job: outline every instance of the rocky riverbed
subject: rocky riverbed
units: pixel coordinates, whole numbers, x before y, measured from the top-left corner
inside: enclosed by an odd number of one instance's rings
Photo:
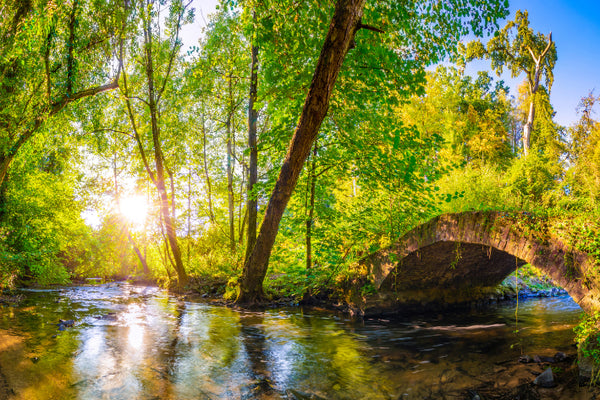
[[[578,375],[575,352],[553,362],[548,362],[550,357],[541,357],[537,355],[527,357],[523,356],[518,360],[512,360],[501,363],[496,363],[492,372],[476,377],[481,383],[468,390],[464,393],[465,399],[473,400],[589,400],[600,398],[600,388],[591,386],[586,382],[581,382]],[[545,376],[550,376],[550,379],[540,380]],[[522,362],[528,358],[532,359],[531,362]]]

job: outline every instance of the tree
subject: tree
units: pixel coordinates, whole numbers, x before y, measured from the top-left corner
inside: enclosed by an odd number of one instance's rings
[[[146,0],[143,4],[140,23],[143,34],[140,55],[133,52],[132,58],[139,57],[141,68],[133,78],[137,80],[138,88],[132,88],[134,82],[129,82],[127,67],[121,53],[121,62],[123,70],[122,91],[126,110],[136,144],[146,172],[156,188],[159,199],[159,208],[166,235],[166,240],[178,279],[178,286],[183,287],[188,283],[188,277],[182,259],[175,223],[175,209],[174,176],[168,166],[163,147],[163,139],[160,132],[164,129],[161,112],[173,80],[172,73],[181,45],[179,38],[179,31],[186,19],[186,5],[179,1],[172,1],[165,23],[168,40],[161,38],[161,26],[160,3],[156,3],[152,0]],[[149,147],[154,163],[153,167],[149,162],[145,146]],[[171,182],[171,191],[169,196],[166,180],[167,174]],[[132,100],[137,100],[141,106],[137,110]],[[130,46],[134,51],[137,46],[134,39]],[[150,144],[144,143],[147,136]]]
[[[11,178],[5,182],[4,205],[4,213],[0,227],[0,287],[18,278],[30,279],[34,278],[41,283],[66,283],[75,265],[86,262],[89,233],[81,217],[82,203],[76,199],[75,193],[82,165],[78,148],[80,144],[74,135],[58,135],[67,129],[70,121],[59,116],[44,126],[20,152],[13,161]]]
[[[438,143],[436,154],[431,154],[443,168],[451,168],[465,164],[474,164],[480,167],[487,165],[495,167],[506,167],[514,155],[511,148],[512,136],[511,127],[514,123],[511,113],[513,109],[508,97],[508,89],[501,80],[492,85],[493,79],[485,72],[479,72],[477,79],[460,73],[457,68],[440,66],[433,72],[428,72],[424,95],[412,96],[410,101],[399,107],[403,122],[409,126],[414,126],[422,136]]]
[[[242,228],[243,218],[238,214],[239,223],[236,229],[236,204],[241,212],[243,205],[243,192],[238,199],[237,192],[238,185],[241,179],[240,191],[245,192],[245,171],[240,171],[239,166],[246,167],[244,149],[245,143],[241,142],[243,129],[247,127],[244,121],[250,122],[251,115],[245,115],[245,105],[248,100],[249,88],[249,77],[253,72],[248,70],[248,65],[252,63],[251,56],[248,51],[250,46],[243,34],[239,14],[224,7],[214,15],[209,23],[204,37],[201,41],[201,50],[198,57],[192,64],[193,80],[190,84],[198,96],[200,117],[202,121],[203,136],[206,136],[206,128],[212,131],[216,149],[225,147],[225,158],[222,162],[221,150],[217,155],[218,162],[225,164],[226,174],[226,182],[220,186],[221,173],[212,180],[216,187],[225,186],[227,210],[227,230],[229,238],[229,249],[234,254],[237,246],[237,230],[240,241],[244,233]],[[206,183],[210,191],[209,176],[205,151],[204,153]],[[209,201],[209,209],[213,209],[211,199]],[[206,143],[202,147],[206,149]]]
[[[529,26],[528,12],[519,10],[516,14],[514,21],[508,21],[506,25],[491,38],[485,47],[479,40],[470,42],[467,46],[462,48],[467,61],[479,58],[486,58],[490,60],[492,68],[499,76],[506,67],[514,78],[525,73],[529,97],[528,101],[529,105],[526,122],[523,127],[523,150],[526,155],[529,151],[532,131],[534,125],[536,96],[540,87],[540,80],[544,77],[547,90],[549,93],[554,80],[553,71],[557,58],[556,46],[552,39],[552,32],[547,37],[540,33],[535,33]]]
[[[114,53],[127,26],[129,9],[126,2],[74,0],[70,2],[9,1],[0,8],[0,19],[10,22],[0,24],[0,189],[4,184],[11,164],[20,150],[36,133],[48,119],[58,114],[70,103],[116,88],[118,84],[119,70],[110,68]]]
[[[571,143],[568,155],[571,162],[572,166],[569,172],[571,182],[570,189],[573,194],[580,196],[589,201],[592,206],[596,206],[600,200],[600,123],[595,115],[599,99],[592,91],[588,95],[582,98],[578,106],[578,111],[580,118],[569,130],[571,139]]]
[[[240,292],[236,302],[241,303],[252,303],[263,297],[262,282],[266,273],[269,258],[283,213],[297,182],[301,170],[327,111],[333,87],[345,56],[360,25],[365,0],[338,0],[330,28],[324,43],[298,125],[293,137],[273,192],[269,201],[254,249],[245,264],[240,284]]]
[[[257,229],[257,224],[258,204],[256,192],[254,191],[255,186],[258,182],[258,160],[257,137],[257,122],[258,118],[257,101],[258,77],[258,61],[259,47],[254,43],[251,44],[251,64],[250,85],[248,103],[248,147],[250,151],[248,169],[247,173],[248,177],[247,188],[247,205],[248,221],[245,259],[249,258],[252,250],[256,241]],[[253,12],[253,21],[256,20],[255,12]]]
[[[269,259],[283,213],[298,180],[299,175],[324,118],[327,113],[335,83],[348,50],[356,46],[355,33],[361,29],[383,33],[382,29],[362,23],[364,0],[338,0],[325,41],[322,47],[303,108],[279,175],[268,204],[258,237],[250,258],[246,261],[240,281],[240,289],[237,303],[254,303],[263,297],[262,282],[266,274]],[[436,61],[450,50],[457,39],[471,28],[478,34],[486,27],[494,24],[496,19],[504,15],[507,5],[504,1],[488,3],[442,2],[433,1],[404,4],[375,4],[367,9],[367,15],[383,24],[392,22],[391,29],[398,29],[389,33],[388,41],[384,40],[378,55],[389,62],[402,64],[399,60],[406,56],[405,71]],[[380,74],[374,75],[391,86],[399,84],[398,80],[389,80],[393,76],[385,76],[389,69],[383,67]],[[398,38],[398,32],[406,32],[407,38]],[[299,30],[294,26],[297,36]],[[297,43],[291,49],[299,47]],[[446,23],[440,24],[441,18]],[[404,72],[405,77],[411,73]]]

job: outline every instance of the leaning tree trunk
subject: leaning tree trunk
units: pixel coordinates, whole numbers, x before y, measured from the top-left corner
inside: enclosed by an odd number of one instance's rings
[[[299,175],[323,120],[326,115],[334,85],[341,66],[359,28],[365,0],[338,0],[335,9],[331,24],[320,55],[299,122],[291,142],[274,189],[269,201],[256,243],[250,257],[246,260],[240,282],[240,291],[236,302],[242,304],[250,304],[261,300],[264,296],[262,284],[266,274],[269,259],[283,213],[297,183]]]

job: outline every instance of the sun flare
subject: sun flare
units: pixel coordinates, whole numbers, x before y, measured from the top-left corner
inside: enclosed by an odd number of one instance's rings
[[[122,198],[120,205],[120,212],[129,222],[135,226],[139,226],[143,225],[146,219],[148,212],[148,204],[145,197],[138,195]]]

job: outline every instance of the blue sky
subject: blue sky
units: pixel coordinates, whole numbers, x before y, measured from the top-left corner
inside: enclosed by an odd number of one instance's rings
[[[600,95],[600,2],[596,0],[513,0],[510,5],[511,14],[508,18],[513,19],[517,10],[529,10],[530,25],[534,31],[542,33],[546,35],[551,31],[556,44],[558,57],[554,72],[554,83],[551,94],[551,100],[556,112],[556,121],[561,124],[567,126],[578,120],[576,108],[581,98],[585,96],[593,89],[596,95]],[[516,82],[505,79],[511,87],[512,94],[516,94],[518,84],[523,80],[523,75]],[[480,64],[484,69],[486,64]],[[501,21],[500,26],[505,24]]]
[[[529,11],[530,26],[536,31],[547,35],[551,30],[557,47],[558,58],[554,73],[555,79],[551,94],[551,101],[557,113],[555,120],[560,124],[567,126],[577,121],[576,108],[581,98],[593,90],[596,95],[600,95],[600,0],[512,0],[510,6],[510,19],[514,18],[516,11],[520,9]],[[218,0],[195,0],[196,22],[185,30],[191,35],[197,35],[204,22],[215,9]],[[518,83],[522,82],[523,76],[515,80],[502,77],[511,88],[512,94],[516,96]],[[489,69],[487,62],[480,62],[470,67],[469,70],[478,69]],[[503,20],[499,26],[505,25]]]

